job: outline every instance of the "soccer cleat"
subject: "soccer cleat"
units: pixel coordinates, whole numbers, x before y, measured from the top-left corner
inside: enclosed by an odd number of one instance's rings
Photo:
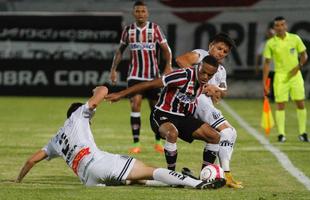
[[[134,143],[133,142],[133,147],[129,149],[129,153],[137,154],[141,152],[141,150],[140,143],[138,142]]]
[[[154,146],[155,151],[159,153],[164,153],[164,148],[159,140],[159,142],[156,141],[156,144]]]
[[[242,182],[234,180],[232,175],[231,172],[225,172],[226,184],[228,187],[232,188],[239,189],[243,188],[242,183]]]
[[[226,182],[227,181],[223,178],[217,178],[211,181],[203,181],[199,184],[196,186],[194,187],[197,189],[217,189],[222,187],[225,186]]]
[[[182,174],[197,180],[199,180],[199,178],[195,177],[193,173],[189,168],[186,167],[182,168],[181,174],[182,172]]]
[[[304,133],[298,136],[298,137],[300,141],[305,142],[309,142],[308,136],[307,133]]]
[[[279,136],[278,134],[278,142],[284,143],[285,141],[286,143],[286,137],[284,135],[280,134]]]

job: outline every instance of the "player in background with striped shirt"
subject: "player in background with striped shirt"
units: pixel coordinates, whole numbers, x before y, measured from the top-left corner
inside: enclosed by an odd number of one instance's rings
[[[218,70],[218,60],[212,56],[206,56],[198,66],[177,70],[162,77],[149,82],[141,83],[134,86],[130,87],[125,90],[107,95],[106,99],[113,102],[117,101],[121,98],[136,92],[152,88],[158,88],[163,87],[160,97],[151,116],[151,125],[154,132],[158,132],[166,141],[164,147],[166,160],[168,169],[174,170],[176,166],[177,155],[178,155],[176,142],[178,137],[186,142],[190,143],[194,140],[201,140],[213,144],[217,144],[222,141],[219,133],[208,124],[194,117],[193,115],[195,111],[198,96],[202,93],[206,93],[209,95],[215,95],[208,84],[208,82]]]
[[[149,13],[146,4],[142,1],[138,1],[134,3],[133,11],[133,15],[135,19],[135,22],[125,27],[122,33],[119,49],[116,51],[111,69],[110,77],[113,85],[114,83],[115,85],[117,76],[116,70],[122,58],[122,55],[125,49],[129,46],[130,52],[130,62],[127,79],[129,87],[141,82],[150,81],[159,77],[160,77],[156,52],[156,44],[158,44],[162,50],[163,57],[166,62],[164,73],[172,72],[171,63],[171,58],[172,60],[171,52],[166,39],[159,26],[155,23],[148,21]],[[131,153],[140,153],[141,149],[139,139],[141,122],[140,115],[142,99],[144,96],[148,99],[151,110],[153,109],[156,102],[157,102],[160,91],[159,89],[153,89],[142,92],[133,94],[130,98],[131,112],[131,117],[130,117],[133,139],[133,146],[130,150]],[[156,142],[154,147],[156,151],[163,153],[163,148],[161,144],[159,135],[155,135]]]
[[[223,168],[227,182],[226,183],[228,187],[237,188],[243,188],[241,182],[234,180],[231,173],[230,164],[233,148],[237,135],[235,128],[225,119],[220,110],[214,107],[212,98],[216,101],[225,96],[227,92],[226,71],[224,67],[220,64],[218,70],[208,82],[208,84],[212,85],[219,95],[211,97],[204,94],[201,94],[198,98],[197,108],[194,116],[199,119],[209,124],[213,128],[220,132],[222,138],[223,138],[220,144],[214,144],[206,143],[203,153],[203,159],[202,168],[210,163],[214,163],[217,155],[218,155],[221,167]],[[208,51],[201,49],[196,49],[177,57],[176,61],[180,67],[186,68],[200,63],[205,56],[210,55],[215,57],[221,64],[222,63],[224,58],[228,56],[231,50],[235,45],[233,40],[225,33],[218,33],[210,42]]]
[[[48,160],[59,157],[63,158],[67,164],[79,178],[82,183],[87,186],[121,185],[127,182],[137,182],[141,179],[147,185],[159,185],[163,183],[167,185],[180,185],[200,189],[216,189],[225,185],[225,179],[220,178],[210,182],[197,180],[177,172],[162,168],[156,168],[145,165],[144,163],[131,157],[117,154],[113,154],[100,150],[95,143],[92,132],[90,128],[90,121],[94,115],[97,106],[101,103],[108,92],[107,87],[101,86],[93,89],[93,96],[84,104],[79,102],[71,104],[67,112],[67,119],[64,124],[46,146],[32,155],[24,165],[15,181],[19,183],[36,164],[45,159]]]

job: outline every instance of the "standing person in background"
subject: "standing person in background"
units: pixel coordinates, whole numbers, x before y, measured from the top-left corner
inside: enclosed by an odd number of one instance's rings
[[[285,18],[281,16],[274,18],[273,28],[274,28],[276,34],[267,41],[264,51],[263,82],[263,86],[266,93],[269,94],[269,88],[267,88],[265,84],[269,73],[271,59],[273,59],[275,67],[274,88],[276,107],[276,112],[275,116],[279,134],[278,139],[279,142],[286,142],[285,131],[285,104],[289,99],[289,95],[296,104],[297,108],[297,115],[299,130],[299,140],[305,142],[309,142],[306,131],[307,113],[304,100],[305,98],[305,91],[303,78],[300,70],[306,64],[308,57],[305,46],[301,39],[298,35],[287,32],[287,24]]]
[[[255,74],[258,75],[263,64],[263,53],[265,45],[268,39],[269,39],[273,37],[275,33],[272,27],[273,25],[274,24],[270,24],[266,30],[264,40],[260,43],[256,53],[255,64]],[[274,73],[274,64],[272,63],[270,63],[270,70],[268,76],[268,77],[270,80],[270,92],[268,96],[270,99],[270,100],[274,102],[274,91],[273,87]]]
[[[222,167],[225,173],[226,183],[227,186],[233,188],[243,188],[242,183],[233,179],[230,167],[230,162],[233,151],[233,147],[236,141],[237,133],[234,127],[225,119],[220,110],[214,107],[212,100],[218,101],[227,94],[227,90],[226,75],[226,71],[223,65],[221,64],[231,51],[231,49],[235,46],[235,42],[225,33],[218,33],[210,42],[208,51],[201,49],[196,49],[177,57],[176,61],[180,67],[184,68],[201,63],[204,57],[208,55],[214,56],[220,64],[217,71],[212,78],[208,81],[208,85],[211,86],[218,91],[219,96],[215,98],[211,99],[211,97],[204,94],[200,95],[197,100],[197,107],[195,111],[194,117],[207,123],[214,129],[219,132],[223,140],[218,144],[206,143],[204,147],[202,169],[207,165],[215,162],[217,155],[218,155],[221,167]],[[190,175],[192,172],[187,168],[183,168],[183,173]]]
[[[133,7],[133,15],[136,22],[125,27],[122,33],[120,44],[120,46],[116,52],[114,58],[111,69],[110,78],[113,84],[115,84],[117,80],[117,74],[116,70],[122,58],[122,54],[129,44],[131,55],[131,61],[127,79],[128,83],[128,87],[130,87],[141,82],[150,81],[160,76],[159,72],[158,63],[156,56],[156,44],[159,44],[162,50],[163,56],[166,62],[164,73],[172,71],[171,63],[172,55],[166,39],[159,26],[152,22],[148,21],[149,14],[148,12],[147,5],[142,1],[136,1]],[[133,138],[133,145],[129,152],[134,153],[141,153],[140,141],[139,137],[140,133],[141,120],[140,116],[141,106],[143,96],[148,99],[151,110],[153,109],[159,97],[160,89],[152,89],[134,94],[130,97],[131,113],[130,119]],[[155,145],[154,147],[157,152],[163,153],[163,147],[161,143],[159,134],[155,134]]]

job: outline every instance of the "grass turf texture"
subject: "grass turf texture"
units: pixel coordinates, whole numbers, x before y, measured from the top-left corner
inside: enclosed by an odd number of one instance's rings
[[[43,161],[33,168],[20,185],[12,182],[16,177],[25,160],[33,153],[44,146],[64,122],[67,107],[74,101],[83,101],[87,99],[67,98],[0,97],[0,114],[0,199],[42,199],[46,200],[53,199],[113,199],[117,200],[128,199],[255,199],[310,199],[310,192],[284,169],[280,165],[274,156],[263,148],[254,138],[245,132],[234,119],[222,110],[225,117],[238,131],[238,137],[231,165],[234,176],[244,183],[245,188],[240,190],[225,188],[213,191],[160,187],[154,188],[141,186],[101,187],[88,188],[83,186],[62,159],[55,159],[49,162]],[[114,153],[127,154],[132,141],[129,119],[129,103],[126,99],[116,104],[103,103],[98,109],[93,121],[92,127],[96,143],[103,150]],[[297,167],[310,177],[310,143],[302,143],[297,140],[298,131],[295,107],[289,103],[286,114],[287,142],[283,144],[276,143],[277,129],[273,129],[269,139],[271,143],[286,153],[293,163]],[[142,111],[142,126],[141,135],[142,153],[133,156],[151,165],[165,167],[165,161],[164,156],[157,153],[153,150],[154,138],[149,126],[149,108],[144,100]],[[198,175],[201,163],[203,142],[199,141],[189,144],[178,140],[178,154],[177,170],[180,171],[182,167],[189,167]],[[262,100],[225,100],[231,107],[252,126],[261,131],[260,124],[262,104]],[[308,122],[310,118],[310,104],[309,100],[306,104],[308,111]],[[306,129],[310,130],[309,121]]]

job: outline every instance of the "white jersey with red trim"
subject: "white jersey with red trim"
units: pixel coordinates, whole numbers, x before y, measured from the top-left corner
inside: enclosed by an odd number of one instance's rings
[[[87,163],[96,155],[97,158],[102,156],[102,152],[97,147],[94,141],[93,135],[90,128],[90,120],[94,114],[94,110],[89,109],[88,102],[78,108],[65,122],[63,127],[60,128],[57,133],[43,149],[48,155],[47,160],[49,160],[58,157],[62,157],[66,162],[69,167],[72,168],[74,160],[79,153],[81,154],[81,149],[87,150],[83,155],[81,160],[77,160],[79,161],[78,165],[83,166]],[[79,176],[85,170],[80,167],[75,171]]]
[[[156,44],[166,43],[167,41],[160,27],[156,24],[148,21],[144,27],[140,28],[134,23],[130,25],[125,27],[122,33],[121,39],[120,43],[127,46],[128,44],[131,54],[130,58],[131,60],[129,67],[127,80],[133,79],[138,80],[152,80],[159,77],[159,71],[157,58],[156,51]]]

